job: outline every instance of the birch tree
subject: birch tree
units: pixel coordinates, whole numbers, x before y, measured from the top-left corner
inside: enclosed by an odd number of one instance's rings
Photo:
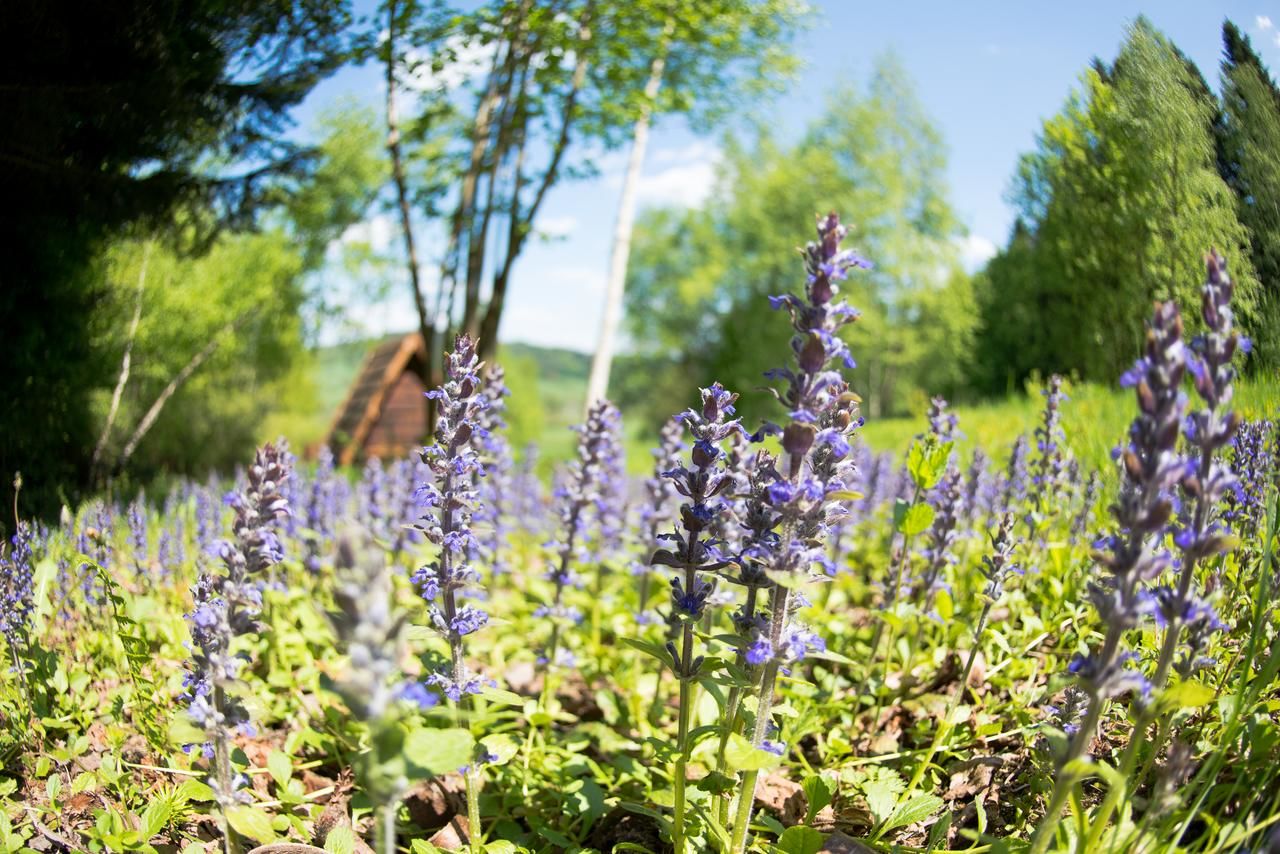
[[[694,4],[662,0],[621,5],[615,32],[630,34],[620,40],[643,48],[630,76],[643,85],[629,98],[623,93],[619,106],[630,123],[630,145],[613,233],[605,292],[605,303],[586,393],[585,407],[606,396],[622,311],[640,178],[652,123],[658,114],[683,113],[703,127],[713,124],[746,96],[758,97],[787,80],[796,64],[786,49],[801,14],[802,6],[790,0],[723,0]]]

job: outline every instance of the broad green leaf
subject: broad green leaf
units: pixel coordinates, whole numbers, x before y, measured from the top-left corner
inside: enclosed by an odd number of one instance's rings
[[[818,854],[822,849],[825,839],[823,834],[815,829],[803,826],[795,826],[786,829],[779,838],[776,848],[777,854]]]
[[[405,740],[403,749],[405,758],[414,765],[434,775],[442,775],[457,770],[473,761],[474,739],[468,731],[461,729],[420,729],[409,732]]]
[[[160,798],[151,802],[141,816],[141,826],[139,830],[139,835],[142,840],[148,840],[160,832],[166,825],[172,813],[172,805],[168,799]]]
[[[325,839],[324,850],[330,854],[353,854],[355,847],[355,838],[352,829],[349,825],[337,825],[331,829]]]
[[[870,811],[877,822],[887,822],[896,809],[901,786],[884,779],[875,779],[864,784],[862,790]]]
[[[270,775],[278,787],[282,788],[286,787],[292,775],[292,764],[289,756],[282,751],[273,749],[269,754],[267,760],[267,767]]]
[[[1166,688],[1161,697],[1162,702],[1175,709],[1190,709],[1201,708],[1212,701],[1215,695],[1214,689],[1198,681],[1188,680],[1176,684]]]
[[[496,734],[481,738],[480,743],[489,755],[489,764],[496,765],[503,765],[512,759],[519,751],[520,745],[512,736],[504,734]]]
[[[207,803],[215,800],[215,795],[212,789],[205,783],[195,779],[187,779],[176,789],[176,795],[183,800],[200,803]]]
[[[525,703],[525,698],[513,692],[503,689],[488,687],[482,691],[480,696],[487,702],[500,705],[521,707]]]
[[[781,763],[781,757],[769,752],[755,747],[750,741],[740,734],[734,732],[729,738],[725,753],[728,765],[732,769],[740,771],[757,770],[767,770],[775,767]]]
[[[270,842],[275,839],[275,833],[272,827],[271,818],[267,813],[258,808],[247,805],[238,805],[227,810],[226,818],[232,829],[241,835],[263,843]]]
[[[910,537],[920,534],[927,530],[933,522],[935,514],[934,508],[928,504],[921,503],[911,505],[903,516],[899,529],[905,536]]]
[[[943,799],[935,795],[924,793],[917,793],[905,802],[897,806],[880,831],[885,832],[893,829],[910,825],[924,820],[932,815],[944,805]]]
[[[825,807],[832,803],[834,798],[834,787],[831,782],[819,775],[810,775],[803,780],[802,787],[807,799],[807,810],[805,822],[810,823],[817,814]]]

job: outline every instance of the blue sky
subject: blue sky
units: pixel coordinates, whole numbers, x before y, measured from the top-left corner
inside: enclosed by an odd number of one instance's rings
[[[1114,58],[1127,24],[1144,13],[1198,64],[1212,86],[1217,87],[1221,22],[1228,16],[1246,31],[1272,70],[1280,66],[1280,4],[1249,2],[1051,2],[881,3],[814,0],[816,21],[796,42],[805,64],[794,90],[768,107],[776,127],[802,129],[819,111],[834,82],[863,82],[877,54],[894,51],[915,82],[917,94],[948,145],[948,196],[970,233],[962,249],[969,267],[978,266],[1007,236],[1013,215],[1003,199],[1018,154],[1031,148],[1041,122],[1058,110],[1091,57]],[[533,242],[517,262],[501,331],[502,339],[590,351],[594,346],[624,153],[605,155],[598,179],[561,184],[549,195],[537,225],[550,238]],[[640,191],[641,205],[699,203],[710,192],[719,145],[716,136],[695,136],[677,119],[667,119],[654,127]],[[380,109],[385,95],[377,68],[347,68],[321,85],[298,111],[299,130],[305,133],[319,110],[341,98],[355,98]],[[355,298],[348,307],[349,318],[367,333],[406,330],[415,325],[406,283],[396,280],[386,298],[374,304]],[[394,250],[400,237],[388,213],[377,211],[355,233]],[[427,246],[429,259],[439,247]]]

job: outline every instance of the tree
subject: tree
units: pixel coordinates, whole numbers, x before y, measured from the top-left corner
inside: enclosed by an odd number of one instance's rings
[[[762,373],[773,366],[769,354],[785,351],[790,329],[769,307],[765,297],[795,289],[794,249],[810,236],[793,224],[811,221],[816,213],[837,209],[853,227],[850,243],[877,265],[845,282],[850,303],[863,311],[863,321],[848,327],[847,336],[858,363],[851,380],[871,413],[901,411],[923,400],[927,390],[953,386],[963,375],[960,363],[947,363],[946,335],[958,333],[954,325],[934,326],[940,305],[967,301],[967,283],[960,285],[956,240],[963,232],[945,196],[945,158],[938,133],[923,112],[900,65],[890,57],[880,59],[865,89],[844,88],[832,93],[823,112],[795,145],[783,145],[762,128],[748,145],[728,141],[721,176],[705,210],[678,212],[656,210],[642,217],[626,295],[636,308],[627,317],[641,359],[659,360],[702,382],[715,378],[742,392],[742,412],[763,411]],[[956,323],[972,323],[971,307],[956,313]]]
[[[1248,39],[1229,19],[1223,26],[1224,55],[1221,68],[1222,80],[1223,120],[1219,126],[1219,167],[1221,175],[1235,195],[1238,217],[1249,232],[1251,259],[1260,285],[1259,321],[1254,327],[1259,358],[1271,367],[1280,362],[1280,91]]]
[[[593,356],[585,401],[586,408],[606,395],[622,306],[635,217],[636,196],[652,118],[664,112],[691,112],[694,120],[719,113],[744,90],[759,94],[780,84],[795,67],[795,61],[785,50],[801,8],[789,0],[724,0],[695,4],[680,4],[665,0],[619,4],[613,38],[636,43],[637,60],[630,74],[641,87],[612,86],[619,95],[617,108],[632,114],[630,148],[620,195],[605,289],[605,304],[597,346]]]
[[[112,368],[90,349],[92,312],[105,296],[101,255],[104,242],[132,223],[163,224],[180,203],[210,210],[186,236],[207,241],[214,224],[248,221],[277,175],[306,168],[306,154],[281,137],[288,109],[305,96],[315,82],[340,62],[347,11],[344,0],[202,0],[181,3],[158,0],[127,0],[113,4],[19,0],[6,4],[0,36],[0,107],[7,118],[0,130],[0,181],[6,200],[0,219],[0,250],[6,260],[0,296],[0,331],[6,343],[6,369],[0,382],[0,470],[24,469],[26,511],[48,513],[85,481],[94,440],[89,404],[94,390],[113,381]],[[8,474],[0,498],[8,502]]]
[[[1036,150],[1021,159],[1010,197],[1021,218],[1009,247],[980,281],[981,324],[978,352],[995,365],[1017,366],[1009,372],[981,370],[979,379],[990,392],[1018,385],[1032,372],[1076,372],[1090,379],[1111,382],[1131,362],[1153,299],[1176,299],[1188,318],[1197,317],[1204,253],[1215,247],[1232,263],[1238,321],[1247,328],[1256,328],[1256,283],[1248,250],[1248,235],[1236,216],[1234,198],[1219,175],[1213,132],[1218,106],[1198,70],[1143,17],[1131,26],[1115,63],[1093,62],[1059,114],[1044,122]],[[1036,331],[1035,340],[1019,347],[1009,338],[1011,319]]]

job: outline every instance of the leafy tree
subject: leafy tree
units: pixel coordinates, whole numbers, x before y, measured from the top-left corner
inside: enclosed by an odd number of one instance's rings
[[[6,4],[0,35],[0,105],[6,118],[0,131],[0,182],[6,202],[0,215],[0,252],[6,260],[0,296],[0,332],[6,343],[6,368],[0,381],[0,470],[0,501],[6,503],[12,470],[24,469],[27,512],[55,512],[59,499],[84,482],[93,445],[90,400],[94,389],[111,383],[110,369],[91,349],[92,311],[106,297],[100,260],[104,242],[130,223],[162,224],[179,203],[209,210],[199,225],[247,221],[277,174],[305,168],[306,156],[282,136],[287,110],[340,61],[347,10],[344,0],[201,0],[180,3],[163,0],[125,0],[108,4],[53,0],[19,0]],[[186,232],[207,240],[209,227]]]
[[[1132,25],[1116,60],[1110,67],[1095,61],[1061,112],[1044,123],[1036,151],[1021,158],[1011,197],[1022,221],[1008,248],[980,281],[981,324],[979,381],[991,392],[1020,384],[1030,372],[1078,372],[1088,378],[1110,381],[1127,366],[1142,337],[1143,321],[1154,299],[1177,299],[1188,317],[1196,317],[1204,253],[1215,246],[1229,259],[1237,285],[1237,318],[1247,328],[1256,328],[1256,283],[1248,249],[1248,234],[1236,216],[1233,196],[1218,174],[1213,132],[1218,107],[1197,69],[1143,17]],[[1035,329],[1034,340],[1019,344],[1010,337],[1021,330]]]
[[[923,113],[899,64],[891,58],[882,58],[864,91],[847,88],[832,93],[825,112],[792,147],[778,143],[765,129],[748,146],[729,141],[719,182],[705,211],[655,211],[643,216],[626,292],[635,310],[627,314],[640,359],[665,359],[687,377],[716,378],[744,393],[744,412],[763,404],[759,388],[771,354],[785,349],[788,327],[768,309],[765,297],[796,288],[793,249],[809,236],[783,224],[810,221],[817,212],[837,209],[854,227],[851,243],[876,264],[875,270],[855,275],[846,283],[851,303],[863,311],[864,321],[847,328],[851,347],[858,361],[852,382],[872,413],[901,410],[931,391],[953,386],[963,377],[963,366],[943,339],[971,320],[972,310],[967,304],[942,327],[936,325],[941,307],[967,303],[967,287],[959,275],[956,244],[961,228],[945,197],[945,160],[939,135]]]
[[[1221,175],[1235,194],[1239,219],[1249,231],[1251,259],[1259,280],[1261,305],[1255,331],[1260,359],[1273,366],[1280,361],[1280,91],[1246,36],[1229,20],[1223,24],[1224,56],[1221,69],[1222,81],[1223,120],[1219,127],[1219,163]]]

